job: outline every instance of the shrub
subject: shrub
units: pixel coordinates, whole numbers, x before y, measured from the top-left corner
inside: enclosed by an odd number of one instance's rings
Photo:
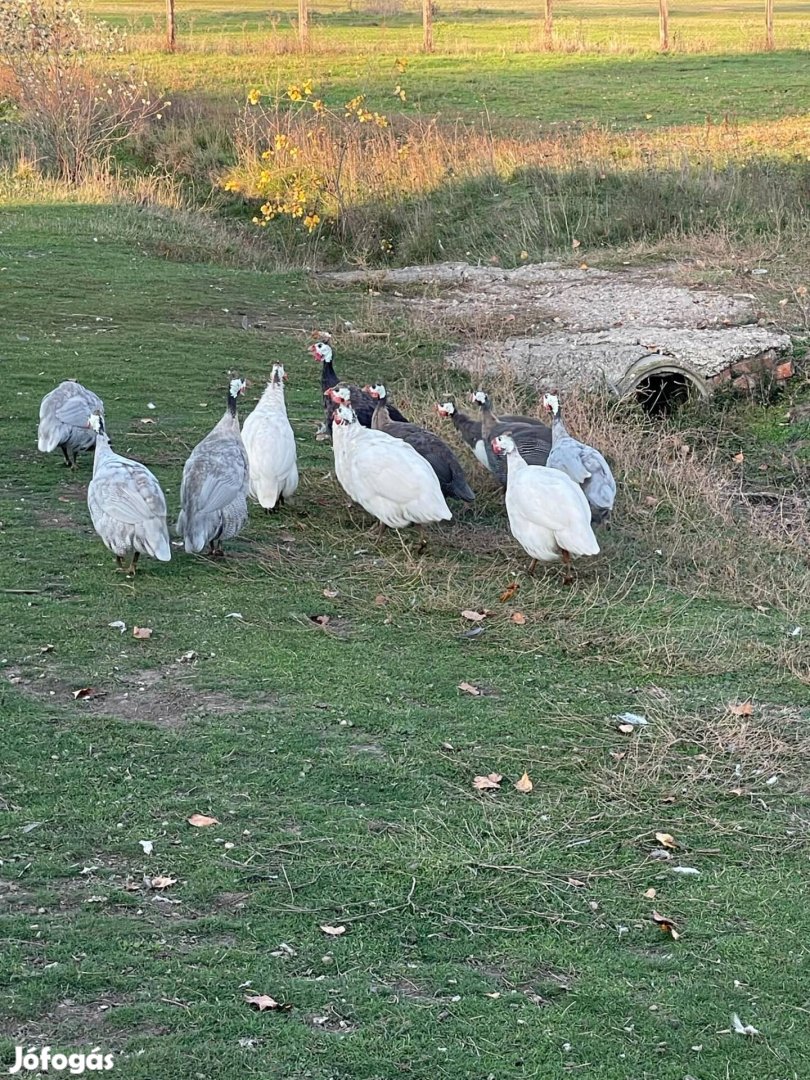
[[[106,165],[115,146],[135,134],[151,117],[158,117],[169,103],[154,100],[144,79],[135,77],[134,69],[120,70],[111,65],[115,56],[123,51],[122,35],[104,24],[86,18],[71,0],[5,0],[0,7],[0,57],[12,82],[11,94],[18,104],[20,121],[45,164],[68,182],[78,183],[101,164]]]

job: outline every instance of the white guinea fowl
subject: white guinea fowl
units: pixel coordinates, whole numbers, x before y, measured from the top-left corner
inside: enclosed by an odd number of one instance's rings
[[[266,510],[272,510],[293,496],[299,483],[295,437],[287,415],[284,390],[285,371],[283,365],[273,364],[270,381],[255,408],[245,420],[242,429],[242,438],[249,461],[249,495]]]
[[[591,526],[589,504],[581,488],[562,471],[525,463],[510,435],[502,434],[492,439],[492,449],[496,455],[507,455],[507,481],[505,503],[511,532],[530,557],[529,574],[533,573],[537,562],[555,562],[561,559],[567,567],[573,557],[599,554],[599,546]]]
[[[241,438],[237,413],[237,401],[247,383],[237,378],[230,381],[226,412],[212,430],[192,451],[184,467],[181,488],[181,508],[176,527],[177,534],[183,537],[186,553],[200,553],[208,543],[210,554],[222,555],[222,542],[237,536],[248,520],[247,496],[249,477],[247,454]]]
[[[544,394],[543,404],[552,414],[552,448],[546,463],[548,467],[562,471],[581,487],[591,508],[591,520],[594,525],[603,524],[609,517],[616,497],[616,483],[608,463],[599,451],[571,436],[564,423],[559,398],[553,394]]]
[[[338,406],[333,414],[333,446],[336,477],[348,496],[387,527],[398,529],[414,524],[421,526],[452,518],[435,473],[428,462],[409,444],[386,433],[360,425],[352,408],[340,402],[339,395],[333,397]]]
[[[132,557],[129,571],[134,573],[140,553],[164,562],[170,561],[171,553],[165,497],[157,479],[146,466],[112,451],[104,426],[103,415],[94,412],[86,423],[97,439],[92,478],[88,487],[87,502],[94,528],[106,546],[116,557],[119,568],[123,569],[123,559],[129,553]]]
[[[74,380],[65,380],[43,398],[40,407],[38,433],[38,448],[40,452],[49,453],[61,448],[67,466],[75,468],[77,453],[94,448],[96,442],[96,431],[88,425],[88,416],[94,412],[104,417],[104,404],[97,395]]]

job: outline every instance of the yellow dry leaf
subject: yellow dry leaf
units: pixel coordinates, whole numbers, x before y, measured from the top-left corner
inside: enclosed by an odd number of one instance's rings
[[[473,696],[481,696],[481,689],[467,682],[462,682],[458,684],[458,689]]]
[[[655,835],[656,840],[665,848],[674,849],[678,846],[676,841],[671,834],[663,832],[656,832]]]
[[[654,899],[657,894],[656,888],[649,888],[643,894],[645,898],[650,899]]]
[[[158,890],[162,890],[170,887],[177,883],[177,879],[169,876],[156,876],[149,879],[149,884],[152,889]]]
[[[324,924],[319,927],[323,933],[331,937],[338,937],[344,935],[346,932],[346,925],[341,925],[335,926]]]
[[[732,461],[737,464],[741,464],[745,461],[745,456],[742,451],[732,456]]]
[[[514,580],[504,589],[499,598],[502,603],[508,602],[515,594],[518,590],[520,586],[518,581]]]
[[[673,940],[678,940],[680,936],[673,921],[669,918],[662,915],[654,910],[651,916],[654,923],[664,932],[669,934]]]
[[[533,789],[533,783],[525,771],[518,781],[513,785],[516,790],[522,793],[530,793]]]
[[[512,622],[518,625],[523,625],[527,622],[526,617],[523,613],[519,612],[514,612],[510,617]]]
[[[197,813],[196,813],[187,819],[189,825],[199,828],[208,827],[219,823],[218,819]]]

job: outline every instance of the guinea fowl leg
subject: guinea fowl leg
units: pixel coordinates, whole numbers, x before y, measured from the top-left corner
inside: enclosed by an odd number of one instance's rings
[[[534,576],[538,560],[533,558],[530,562],[527,571],[527,575],[532,577]]]
[[[130,566],[127,571],[127,574],[134,576],[136,572],[138,562],[140,554],[138,551],[134,551],[132,557]]]
[[[428,546],[428,534],[425,525],[419,525],[420,537],[420,541],[416,553],[418,555],[422,554]]]
[[[569,553],[566,549],[561,551],[561,556],[564,569],[563,572],[563,585],[571,585],[574,579],[572,571],[570,551]]]
[[[124,561],[122,556],[116,556],[117,572],[125,572]]]
[[[75,459],[71,461],[71,458],[64,444],[59,447],[62,451],[64,458],[66,467],[71,468],[75,467]]]

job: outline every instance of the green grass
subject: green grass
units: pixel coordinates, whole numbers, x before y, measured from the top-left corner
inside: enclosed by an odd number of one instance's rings
[[[2,1047],[10,1065],[15,1043],[116,1050],[121,1077],[385,1078],[397,1070],[418,1078],[569,1076],[784,1080],[801,1074],[807,1040],[800,963],[807,934],[800,768],[806,763],[807,645],[787,632],[807,619],[806,569],[798,556],[729,523],[709,537],[703,519],[664,497],[652,511],[632,475],[622,475],[617,524],[570,592],[551,574],[521,581],[516,599],[501,605],[497,596],[521,566],[496,493],[475,473],[479,502],[464,518],[437,532],[431,551],[418,561],[392,535],[376,542],[330,479],[331,450],[312,438],[319,412],[316,370],[294,328],[365,320],[367,299],[313,289],[305,278],[176,261],[170,224],[129,208],[53,206],[6,208],[0,233],[6,402],[2,438],[3,589],[0,612],[2,669],[19,683],[3,684],[0,791]],[[222,565],[182,556],[123,581],[90,526],[83,494],[92,462],[84,459],[76,477],[34,449],[39,398],[62,377],[77,376],[104,396],[114,446],[154,467],[176,511],[180,470],[189,448],[219,416],[228,368],[252,378],[254,399],[273,360],[287,365],[289,405],[304,475],[297,508],[271,518],[257,513]],[[389,344],[340,336],[341,370],[359,379],[383,376],[410,410],[425,415],[430,393],[463,385],[440,370],[441,344],[394,326]],[[678,838],[677,861],[702,872],[685,878],[648,856],[659,829]],[[290,1015],[252,1013],[242,1001],[245,983],[294,1006]],[[167,904],[124,886],[146,873],[176,876]],[[495,610],[480,640],[460,639],[465,607]],[[629,708],[651,720],[640,736],[621,736],[610,717]],[[471,777],[497,769],[507,779],[495,797],[474,794]],[[649,921],[653,907],[677,920],[683,936],[674,943]],[[732,1011],[763,1031],[756,1041],[725,1033]],[[184,823],[192,812],[212,813],[222,824],[197,832]],[[71,691],[89,685],[109,695],[97,702],[74,702]],[[752,718],[729,715],[725,703],[751,698]],[[494,690],[478,699],[458,693],[461,680]],[[527,769],[536,785],[528,796],[510,786]],[[748,437],[769,424],[766,410],[745,421]],[[318,925],[343,923],[348,933],[332,941]],[[268,322],[266,330],[242,330],[242,314]],[[134,624],[155,630],[149,642],[131,638]],[[323,631],[309,617],[324,612],[333,620]],[[156,853],[145,858],[138,840],[153,839]]]

